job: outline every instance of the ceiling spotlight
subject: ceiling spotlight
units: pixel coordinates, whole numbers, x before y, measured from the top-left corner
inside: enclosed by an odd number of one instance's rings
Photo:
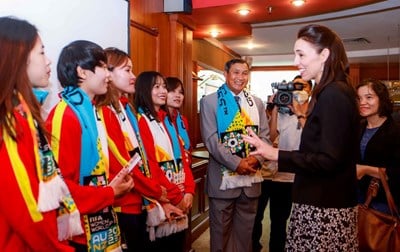
[[[306,1],[304,0],[293,0],[291,1],[292,5],[293,5],[297,7],[302,6],[304,4],[305,4]]]
[[[256,46],[251,42],[249,41],[246,47],[250,50],[254,48]]]
[[[216,30],[212,30],[210,33],[211,37],[215,38],[219,36],[218,35],[222,32],[220,32]]]
[[[241,16],[245,16],[249,14],[250,12],[250,10],[248,9],[241,9],[237,11]]]

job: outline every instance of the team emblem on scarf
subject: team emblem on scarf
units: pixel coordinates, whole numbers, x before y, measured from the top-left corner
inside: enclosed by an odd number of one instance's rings
[[[21,94],[18,93],[18,106],[16,106],[15,111],[21,114],[27,120],[30,130],[30,134],[33,140],[34,148],[35,163],[39,182],[39,193],[37,202],[33,195],[26,170],[18,151],[18,140],[14,140],[3,128],[3,137],[6,149],[9,154],[11,163],[16,177],[28,209],[33,221],[36,222],[43,220],[41,213],[53,210],[57,210],[58,238],[61,241],[66,239],[74,235],[82,234],[83,232],[80,222],[80,214],[71,195],[67,186],[61,176],[60,171],[54,158],[53,153],[48,143],[46,138],[34,120],[30,110]]]
[[[251,150],[249,144],[245,143],[240,135],[247,133],[246,128],[251,128],[256,133],[258,133],[259,125],[259,117],[258,110],[255,104],[253,97],[244,90],[243,91],[245,98],[240,107],[236,101],[232,93],[225,83],[217,91],[218,96],[217,121],[217,128],[219,140],[231,154],[244,158],[248,156]],[[254,183],[258,183],[263,180],[260,173],[249,175],[240,175],[233,171],[223,166],[221,166],[222,179],[220,189],[223,190],[244,187],[249,187]]]
[[[107,186],[108,182],[108,162],[107,158],[103,152],[100,137],[107,137],[100,134],[106,134],[104,129],[101,131],[97,128],[103,124],[97,122],[95,115],[96,110],[86,93],[79,88],[75,87],[68,87],[63,90],[61,102],[57,105],[52,123],[52,135],[59,140],[61,133],[62,118],[66,108],[70,107],[77,117],[82,128],[81,145],[80,182],[81,185],[100,187]],[[122,251],[121,248],[120,232],[116,215],[111,205],[95,213],[84,215],[83,219],[89,252],[97,252],[104,251],[108,252],[115,251]],[[54,145],[57,150],[55,156],[58,161],[59,149],[59,141],[54,141]]]
[[[169,181],[178,185],[181,189],[185,176],[182,166],[182,153],[179,147],[178,137],[175,128],[168,128],[173,125],[165,126],[160,122],[157,122],[157,120],[144,112],[143,109],[139,108],[139,117],[143,117],[149,126],[151,132],[155,143],[156,158],[160,167]],[[170,221],[166,221],[164,211],[160,204],[151,199],[145,198],[145,204],[148,215],[146,222],[150,240],[156,240],[154,239],[164,237],[188,228],[188,219],[186,215],[182,219]],[[173,141],[178,145],[174,145],[171,141]]]

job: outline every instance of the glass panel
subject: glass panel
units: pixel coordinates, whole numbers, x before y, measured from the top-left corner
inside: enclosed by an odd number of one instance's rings
[[[199,78],[202,78],[198,82],[197,98],[198,104],[198,108],[200,108],[200,106],[199,102],[201,98],[209,94],[216,92],[219,87],[226,82],[225,81],[223,74],[217,72],[212,70],[199,70],[198,75]]]
[[[265,102],[267,102],[268,96],[273,94],[273,91],[271,87],[271,83],[277,82],[281,82],[284,80],[288,82],[293,80],[299,73],[298,70],[288,70],[284,71],[252,71],[250,74],[249,88],[251,93],[262,99]]]

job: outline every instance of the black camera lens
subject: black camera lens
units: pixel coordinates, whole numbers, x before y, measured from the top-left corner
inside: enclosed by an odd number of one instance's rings
[[[288,105],[292,103],[292,94],[290,93],[284,92],[281,92],[277,93],[277,98],[276,96],[277,102],[280,105]]]

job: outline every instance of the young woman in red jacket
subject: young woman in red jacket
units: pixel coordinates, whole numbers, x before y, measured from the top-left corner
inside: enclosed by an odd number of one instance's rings
[[[49,137],[40,114],[41,107],[32,90],[33,87],[45,87],[49,84],[50,68],[51,63],[45,54],[43,43],[35,27],[26,21],[8,17],[0,17],[0,50],[2,51],[0,59],[1,92],[0,99],[0,155],[2,175],[0,179],[0,240],[0,251],[73,251],[73,248],[60,242],[71,236],[83,232],[80,225],[79,213],[66,185],[62,179],[47,140]]]
[[[172,204],[176,205],[185,213],[187,212],[186,195],[190,194],[194,195],[194,182],[190,183],[185,179],[191,177],[190,169],[182,154],[183,152],[182,146],[179,141],[175,129],[171,130],[169,126],[165,124],[167,113],[161,108],[166,105],[167,95],[166,80],[160,73],[152,71],[141,73],[136,80],[135,107],[138,112],[138,122],[140,135],[149,161],[156,163],[164,178],[168,180],[170,184],[177,188],[179,193],[176,197],[170,199]],[[188,218],[186,214],[172,217],[172,226],[165,222],[156,228],[156,235],[157,239],[153,242],[148,244],[148,250],[153,251],[160,251],[160,249],[170,251],[182,251],[184,244],[180,234],[188,226]],[[186,177],[186,173],[190,175]]]
[[[137,123],[136,115],[127,97],[128,94],[132,95],[135,91],[135,76],[132,72],[133,67],[132,62],[126,53],[116,48],[105,48],[110,76],[109,88],[107,93],[96,97],[96,104],[104,110],[112,111],[118,120],[119,131],[125,141],[125,148],[119,152],[129,152],[131,158],[137,153],[141,158],[142,162],[134,167],[132,173],[135,183],[135,188],[125,195],[117,199],[114,203],[114,208],[117,213],[122,236],[125,242],[125,251],[145,251],[144,241],[147,239],[146,234],[146,212],[143,208],[143,197],[151,198],[163,202],[164,208],[168,205],[178,213],[182,211],[168,203],[166,188],[160,184],[158,177],[163,176],[146,176],[146,174],[156,174],[157,170],[152,172],[152,167],[159,168],[155,165],[149,166],[146,160],[146,154],[140,138]],[[120,171],[110,166],[110,177],[114,176]],[[113,124],[105,116],[105,125],[108,127]],[[121,160],[126,163],[127,161]]]
[[[122,167],[107,140],[110,134],[117,134],[119,129],[118,123],[111,111],[103,116],[115,121],[107,124],[111,127],[105,127],[105,122],[101,119],[99,111],[93,103],[95,96],[103,94],[107,92],[109,73],[107,67],[107,59],[103,49],[93,42],[80,40],[72,42],[62,49],[57,66],[58,78],[64,89],[61,95],[61,100],[50,113],[47,120],[49,129],[53,135],[51,144],[66,181],[75,199],[79,210],[83,216],[82,225],[85,231],[85,235],[72,237],[71,244],[79,251],[119,251],[121,238],[116,216],[113,210],[112,206],[116,197],[121,196],[133,188],[133,180],[126,170],[110,182],[110,167],[121,169]],[[122,135],[115,140],[116,148],[122,148],[124,144]]]
[[[167,112],[167,116],[164,121],[164,122],[168,129],[176,132],[177,139],[176,144],[179,144],[181,151],[181,157],[177,157],[183,160],[182,161],[185,171],[185,176],[184,187],[186,188],[186,192],[184,196],[184,202],[185,212],[188,212],[192,205],[195,185],[193,177],[191,170],[191,155],[192,147],[190,141],[188,127],[188,123],[187,118],[180,113],[180,110],[183,104],[184,100],[184,87],[182,82],[179,78],[175,77],[167,77],[166,80],[168,94],[165,109]],[[174,127],[167,127],[171,124]]]

